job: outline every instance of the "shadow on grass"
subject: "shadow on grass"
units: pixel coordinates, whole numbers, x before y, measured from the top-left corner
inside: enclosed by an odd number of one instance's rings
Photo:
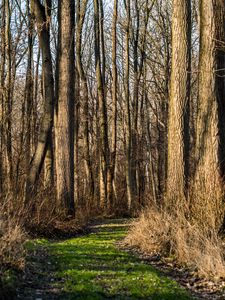
[[[184,289],[180,288],[176,282],[164,276],[150,266],[145,264],[135,257],[125,252],[118,250],[114,245],[117,240],[124,237],[127,229],[123,222],[117,220],[110,223],[94,226],[93,232],[85,236],[59,242],[43,241],[39,243],[48,250],[48,258],[43,267],[43,262],[39,263],[38,267],[39,273],[39,282],[44,284],[43,292],[46,296],[42,299],[129,299],[160,299],[158,300],[192,299]]]

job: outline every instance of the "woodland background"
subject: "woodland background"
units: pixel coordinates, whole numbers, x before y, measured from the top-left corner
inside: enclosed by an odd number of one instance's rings
[[[106,1],[100,0],[25,1],[15,0],[0,0],[0,167],[1,237],[5,235],[5,228],[14,228],[16,224],[30,231],[48,230],[56,220],[62,223],[78,224],[98,216],[119,216],[136,217],[142,215],[127,237],[128,244],[137,246],[148,251],[168,251],[174,253],[180,262],[195,263],[206,255],[205,259],[198,268],[202,274],[216,273],[224,274],[224,261],[221,236],[224,226],[225,119],[225,4],[223,0],[123,0]]]

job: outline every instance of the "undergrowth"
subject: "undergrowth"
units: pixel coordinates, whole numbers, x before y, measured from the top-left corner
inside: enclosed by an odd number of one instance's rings
[[[33,209],[24,209],[21,194],[14,198],[8,195],[3,199],[0,199],[2,204],[0,211],[0,299],[14,299],[15,291],[18,285],[18,278],[20,277],[20,273],[24,271],[27,261],[27,257],[26,240],[31,238],[38,237],[61,238],[70,237],[84,231],[88,217],[86,213],[81,214],[81,212],[77,210],[76,218],[67,219],[58,214],[56,214],[53,199],[49,197],[49,193],[43,193],[33,200],[31,204]]]
[[[0,220],[0,293],[1,299],[14,299],[15,294],[15,290],[17,283],[17,272],[24,270],[25,260],[25,251],[24,244],[26,237],[24,232],[21,227],[14,218],[10,220],[1,215]]]
[[[138,220],[134,222],[125,240],[125,244],[130,246],[139,248],[142,251],[149,254],[160,254],[165,257],[173,256],[179,264],[187,266],[191,270],[197,271],[199,275],[207,278],[216,279],[225,277],[225,261],[223,252],[224,252],[222,241],[218,235],[217,231],[212,228],[207,228],[207,230],[197,225],[197,223],[192,224],[188,219],[181,214],[179,217],[157,208],[150,208],[143,212]]]

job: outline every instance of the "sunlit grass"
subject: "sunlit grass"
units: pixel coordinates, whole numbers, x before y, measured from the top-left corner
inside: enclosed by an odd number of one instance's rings
[[[59,299],[154,299],[174,299],[190,299],[190,297],[184,289],[180,288],[176,282],[163,276],[157,271],[150,266],[142,262],[137,258],[125,252],[118,250],[115,245],[116,241],[122,238],[126,235],[126,228],[122,223],[120,227],[113,224],[107,224],[104,226],[99,226],[95,228],[95,232],[87,235],[59,242],[55,242],[44,240],[36,241],[35,247],[42,246],[47,247],[50,254],[50,258],[51,264],[55,266],[53,274],[54,278],[52,285],[59,291]]]

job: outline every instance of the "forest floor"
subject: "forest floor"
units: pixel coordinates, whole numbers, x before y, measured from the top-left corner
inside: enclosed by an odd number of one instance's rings
[[[17,291],[17,299],[33,299],[37,300],[54,299],[91,299],[99,300],[104,299],[127,299],[176,300],[193,299],[191,295],[174,280],[168,277],[150,265],[145,263],[142,259],[128,252],[118,249],[116,244],[125,236],[130,223],[125,220],[108,220],[98,224],[92,225],[88,234],[65,240],[48,240],[44,239],[31,241],[26,244],[29,251],[28,261],[26,269]]]

